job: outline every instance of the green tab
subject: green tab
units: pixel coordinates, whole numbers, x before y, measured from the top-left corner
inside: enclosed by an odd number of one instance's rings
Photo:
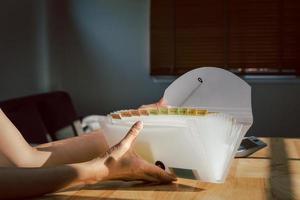
[[[187,113],[187,108],[178,108],[178,114],[181,115],[186,115]]]
[[[178,108],[169,108],[168,110],[168,114],[171,115],[178,115]]]
[[[158,115],[159,114],[159,110],[157,109],[149,109],[149,114],[152,115]]]
[[[166,115],[168,115],[168,109],[166,108],[159,108],[159,114]]]

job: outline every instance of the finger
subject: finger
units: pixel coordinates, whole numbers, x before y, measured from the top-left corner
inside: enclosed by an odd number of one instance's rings
[[[138,135],[140,131],[143,127],[143,125],[141,121],[139,121],[134,124],[123,139],[117,144],[112,147],[106,152],[106,156],[109,157],[109,156],[113,156],[114,159],[117,160],[123,156],[130,148],[132,144]]]
[[[144,176],[140,179],[145,182],[155,183],[159,183],[161,181],[155,177],[154,177],[150,175],[144,174],[146,175],[142,175]]]
[[[168,107],[168,104],[166,100],[162,98],[158,101],[158,104],[157,102],[158,107]]]
[[[177,180],[176,176],[167,172],[156,166],[151,164],[149,164],[145,173],[145,174],[154,178],[158,180],[159,182],[164,183],[169,183]]]
[[[139,133],[142,129],[143,128],[143,124],[142,121],[139,121],[135,123],[128,132],[125,137],[121,140],[120,144],[124,147],[124,146],[130,148],[132,144],[135,140]]]
[[[162,98],[156,103],[144,105],[143,105],[139,108],[168,108],[169,106],[166,100]]]

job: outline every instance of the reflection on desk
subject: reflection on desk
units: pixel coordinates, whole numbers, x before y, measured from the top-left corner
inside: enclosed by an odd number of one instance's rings
[[[89,199],[144,199],[214,199],[218,200],[227,199],[244,199],[257,200],[264,199],[268,200],[275,199],[300,199],[300,139],[266,138],[262,138],[269,146],[259,151],[247,158],[234,159],[230,171],[228,178],[224,184],[220,184],[204,183],[200,181],[179,178],[177,182],[167,185],[149,185],[138,182],[107,182],[67,189],[60,192],[47,195],[38,199],[48,200],[53,199],[59,200],[62,199],[74,199],[78,200]]]

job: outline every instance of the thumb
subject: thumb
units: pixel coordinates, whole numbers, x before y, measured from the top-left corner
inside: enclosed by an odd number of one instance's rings
[[[132,144],[135,140],[139,133],[142,129],[143,128],[143,124],[142,121],[139,121],[135,123],[128,132],[125,137],[121,140],[120,144],[123,146],[128,146],[126,147],[130,148]]]
[[[158,101],[157,106],[160,107],[168,107],[168,102],[163,98],[162,98]]]

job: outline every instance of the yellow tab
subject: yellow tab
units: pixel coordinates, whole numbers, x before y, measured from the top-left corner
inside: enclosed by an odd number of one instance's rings
[[[168,110],[168,114],[171,115],[177,115],[178,113],[178,108],[169,108]]]
[[[188,108],[187,111],[187,115],[197,115],[197,109],[192,108]]]
[[[178,108],[178,114],[181,115],[186,115],[187,113],[187,108]]]
[[[201,109],[196,109],[196,115],[205,115],[209,112],[207,110]]]

